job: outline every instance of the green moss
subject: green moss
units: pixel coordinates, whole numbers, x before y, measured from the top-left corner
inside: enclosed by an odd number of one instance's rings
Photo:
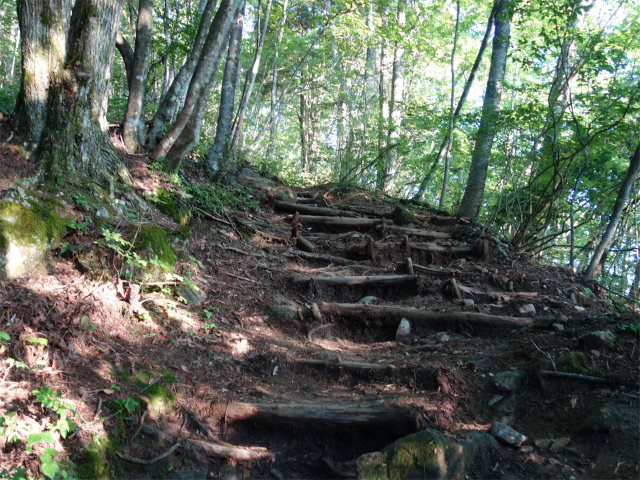
[[[395,222],[401,225],[412,224],[410,223],[418,224],[420,223],[415,214],[411,212],[405,208],[399,205],[397,205],[394,210],[392,214],[393,218]]]
[[[570,373],[585,374],[589,373],[591,370],[588,357],[583,352],[569,352],[559,357],[556,362],[557,368],[561,371]]]
[[[146,280],[162,279],[166,274],[174,272],[176,262],[176,255],[171,247],[167,233],[161,228],[152,224],[151,226],[144,226],[138,233],[135,245],[135,249],[142,259],[149,262],[148,266],[142,273],[142,277]]]
[[[75,472],[79,479],[87,479],[106,480],[118,477],[116,452],[117,448],[108,437],[95,436],[93,442],[88,445],[84,456],[80,462],[76,463]],[[112,466],[115,470],[112,474]]]
[[[173,219],[177,223],[182,226],[187,225],[191,219],[192,214],[190,208],[185,203],[181,195],[177,192],[160,188],[158,191],[156,205],[159,210]]]

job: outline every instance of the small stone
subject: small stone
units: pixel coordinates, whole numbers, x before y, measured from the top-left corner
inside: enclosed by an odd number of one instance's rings
[[[449,335],[445,333],[440,333],[442,334],[438,334],[437,338],[439,342],[445,343],[446,342],[450,341],[450,339],[451,339]]]
[[[556,320],[559,322],[563,323],[567,323],[568,322],[568,318],[567,316],[563,314],[560,314],[556,316]]]
[[[533,446],[529,445],[525,445],[520,447],[520,451],[523,453],[529,453],[533,452]]]
[[[521,315],[530,316],[532,316],[536,314],[536,310],[534,305],[532,304],[528,304],[521,306],[518,310]]]
[[[486,356],[484,357],[478,358],[470,360],[467,364],[467,367],[475,372],[479,370],[485,370],[493,365],[493,361],[490,357]]]
[[[496,438],[506,444],[518,447],[522,445],[528,438],[512,428],[499,422],[494,422],[491,426],[490,433]]]
[[[526,378],[526,374],[521,371],[508,371],[506,372],[501,372],[495,375],[494,383],[496,387],[500,390],[507,391],[511,392],[520,389],[524,384]]]
[[[367,305],[375,304],[378,299],[377,297],[373,296],[365,296],[356,303],[360,304]]]
[[[96,216],[100,218],[104,218],[106,219],[110,218],[110,215],[108,211],[105,207],[100,207],[96,212]]]
[[[575,305],[574,307],[576,310],[581,312],[586,310],[587,309],[583,307],[578,305]]]
[[[538,448],[545,449],[549,447],[551,445],[552,441],[551,439],[539,439],[534,442],[534,443]]]
[[[178,295],[186,300],[188,305],[193,306],[198,306],[202,304],[207,298],[207,294],[202,290],[196,286],[180,285],[176,288]]]
[[[411,330],[410,324],[407,319],[403,318],[400,323],[396,332],[396,340],[399,342],[404,342],[410,340]]]
[[[622,421],[622,416],[614,406],[608,403],[604,403],[597,406],[591,411],[585,421],[579,427],[577,431],[589,433],[605,433],[620,425]]]
[[[564,331],[565,329],[564,325],[563,325],[560,323],[553,323],[552,326],[553,330],[558,331]]]
[[[550,450],[555,453],[555,452],[559,452],[561,451],[570,443],[571,439],[570,437],[562,437],[562,438],[555,439],[551,445]]]
[[[498,404],[505,399],[503,395],[495,395],[488,403],[489,406],[492,407]]]
[[[465,308],[472,308],[475,304],[474,300],[472,299],[464,299],[463,302]]]

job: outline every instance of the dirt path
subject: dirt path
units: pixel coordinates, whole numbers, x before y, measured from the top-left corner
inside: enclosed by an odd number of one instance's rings
[[[46,360],[45,370],[13,370],[0,387],[0,407],[37,420],[45,414],[31,405],[28,392],[39,385],[54,384],[77,409],[82,429],[63,444],[74,463],[86,464],[85,448],[100,434],[121,447],[110,467],[113,476],[133,478],[348,478],[355,473],[354,460],[415,432],[429,430],[455,440],[489,430],[493,422],[505,423],[528,438],[518,447],[501,444],[476,456],[465,474],[472,478],[638,478],[639,457],[638,370],[640,349],[636,334],[618,329],[638,318],[615,311],[604,293],[595,292],[569,271],[537,265],[459,220],[418,209],[416,218],[367,192],[338,197],[314,191],[298,193],[299,208],[283,202],[234,220],[234,230],[218,222],[200,224],[190,245],[191,260],[179,266],[207,295],[203,303],[186,306],[149,290],[140,297],[149,315],[142,318],[130,314],[121,283],[85,283],[71,261],[58,257],[52,274],[0,284],[0,310],[7,333],[20,340],[5,353],[33,365]],[[594,433],[579,430],[591,410],[604,402],[616,407],[623,421],[608,432]],[[582,345],[578,338],[587,331],[613,331],[617,337],[614,346]],[[561,356],[581,351],[586,362],[574,377],[553,376],[555,371],[573,371],[576,361],[562,363]],[[46,351],[26,341],[31,336],[46,336],[50,346]],[[1,462],[18,465],[6,444]],[[140,406],[128,412],[125,401],[138,398]]]

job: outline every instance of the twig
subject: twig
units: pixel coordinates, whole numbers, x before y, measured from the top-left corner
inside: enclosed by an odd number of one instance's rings
[[[131,438],[132,442],[140,432],[144,424],[144,421],[147,415],[148,411],[148,409],[146,409],[143,414],[139,423],[139,426],[134,434]]]
[[[261,258],[265,257],[267,255],[261,255],[243,251],[243,250],[234,247],[230,247],[222,246],[221,248],[225,250],[235,251],[236,252],[245,255],[249,256],[253,256]]]
[[[222,439],[225,440],[226,429],[227,423],[227,415],[228,409],[230,402],[228,401],[225,409],[224,418],[223,428],[222,435]]]
[[[116,455],[120,458],[129,462],[138,464],[143,465],[150,465],[155,463],[169,456],[176,450],[182,446],[180,443],[177,443],[168,450],[162,454],[149,460],[139,459],[140,458],[131,457],[120,452],[116,451]]]
[[[94,415],[94,421],[99,419],[99,415],[101,410],[102,404],[102,398],[100,397],[98,397],[98,405],[96,411],[96,412]]]
[[[197,211],[202,214],[211,219],[231,226],[231,223],[224,219],[218,217],[212,214],[201,209],[196,207],[196,211]]]
[[[536,349],[542,353],[549,358],[555,371],[557,372],[557,368],[551,356],[547,353],[540,349],[532,339],[532,342]]]
[[[253,280],[248,278],[235,275],[230,273],[224,272],[225,275],[241,280],[248,281],[253,283],[257,283],[257,282]]]
[[[547,376],[562,377],[567,378],[571,378],[588,381],[597,382],[608,382],[605,378],[589,376],[581,374],[565,372],[551,371],[541,371],[540,373]]]

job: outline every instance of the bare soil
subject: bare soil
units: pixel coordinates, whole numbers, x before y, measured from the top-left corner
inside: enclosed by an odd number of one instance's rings
[[[468,478],[574,478],[578,479],[639,478],[640,457],[639,378],[640,346],[637,334],[619,327],[638,322],[638,314],[612,304],[621,300],[568,269],[541,265],[490,237],[488,256],[454,254],[450,247],[474,245],[483,233],[475,226],[417,206],[408,206],[421,220],[414,228],[452,233],[451,239],[410,238],[412,243],[431,243],[450,248],[446,251],[408,249],[414,264],[441,272],[416,269],[416,287],[332,285],[317,280],[297,287],[291,277],[402,275],[407,251],[403,234],[367,229],[312,226],[302,222],[299,234],[315,246],[317,254],[347,259],[354,245],[364,246],[368,235],[383,246],[370,259],[353,259],[344,265],[303,254],[291,239],[287,213],[272,210],[266,202],[260,209],[229,216],[233,226],[203,216],[194,220],[188,259],[176,268],[207,294],[205,302],[197,306],[186,305],[156,285],[143,287],[141,298],[148,315],[134,315],[128,300],[128,285],[107,273],[93,280],[76,268],[73,255],[63,255],[59,247],[50,252],[50,270],[10,281],[0,281],[0,328],[12,337],[0,356],[0,415],[13,412],[33,429],[45,429],[53,416],[34,401],[33,391],[47,384],[76,409],[78,431],[55,444],[60,457],[79,465],[87,462],[86,449],[98,434],[110,438],[124,457],[151,460],[180,441],[182,446],[154,464],[138,465],[120,457],[106,456],[113,478],[220,478],[230,465],[244,478],[336,478],[340,472],[331,466],[380,449],[407,434],[427,428],[454,437],[462,432],[488,431],[493,421],[504,422],[529,438],[521,447],[503,446],[480,459]],[[353,303],[372,294],[378,305],[413,307],[435,313],[477,313],[522,318],[518,308],[532,303],[537,311],[529,328],[507,328],[462,321],[413,325],[409,339],[396,341],[397,320],[312,314],[311,307],[322,302]],[[619,337],[613,349],[587,349],[591,378],[558,379],[543,388],[533,362],[578,350],[578,336],[592,330],[610,330]],[[358,191],[337,192],[326,186],[306,189],[320,206],[375,212],[368,218],[383,218],[397,203],[378,193]],[[19,159],[13,139],[5,145],[11,130],[5,122],[0,129],[0,194],[31,174],[33,167]],[[607,433],[581,433],[578,428],[592,408],[604,401],[618,408],[623,424]],[[0,468],[23,467],[36,478],[42,477],[38,457],[44,447],[37,444],[31,454],[2,438]],[[138,189],[152,191],[162,180],[145,165],[143,157],[126,158]],[[514,370],[526,372],[526,383],[513,393],[499,392],[494,383],[496,373]],[[268,307],[273,302],[291,306],[294,315],[269,316]],[[75,245],[93,245],[95,232],[64,239]],[[137,399],[141,406],[124,415],[115,400]],[[8,357],[45,368],[28,369],[10,368]],[[462,288],[460,296],[475,302],[466,306],[451,289],[452,276]],[[225,453],[210,453],[201,444],[232,447]],[[150,219],[168,228],[178,228],[158,213]],[[550,441],[569,437],[568,445],[551,451]],[[48,347],[39,347],[28,338],[47,338]],[[506,399],[491,407],[488,402],[499,393]],[[116,272],[119,260],[104,252]],[[185,171],[196,177],[197,164]],[[88,213],[75,207],[79,218]]]

